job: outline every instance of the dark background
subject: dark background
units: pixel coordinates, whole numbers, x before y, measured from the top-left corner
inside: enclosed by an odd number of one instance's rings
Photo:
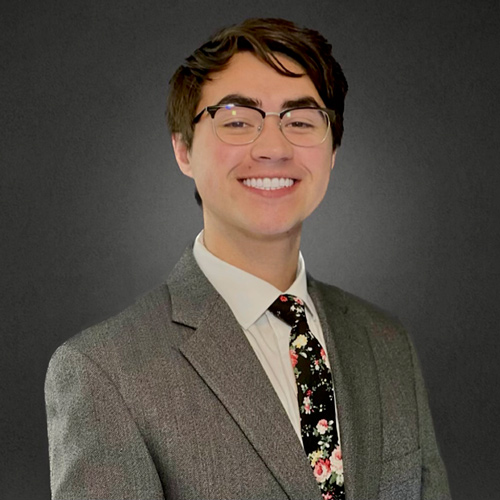
[[[321,31],[329,39],[350,83],[345,120],[346,132],[326,199],[304,228],[303,251],[310,273],[398,314],[410,331],[420,356],[442,455],[447,465],[454,500],[500,499],[499,448],[500,399],[499,394],[499,184],[499,4],[498,0],[397,2],[388,0],[320,1],[111,1],[19,1],[2,4],[0,199],[1,324],[0,375],[0,498],[11,500],[40,500],[49,498],[49,474],[43,388],[48,359],[59,344],[85,327],[109,317],[164,280],[182,252],[201,227],[201,215],[193,197],[192,183],[177,170],[163,119],[168,78],[183,59],[218,27],[254,16],[280,16]]]

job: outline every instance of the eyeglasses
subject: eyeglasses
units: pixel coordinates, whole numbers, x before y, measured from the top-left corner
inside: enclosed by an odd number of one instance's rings
[[[284,136],[291,144],[304,147],[311,147],[319,145],[324,142],[330,129],[330,123],[335,120],[335,112],[326,108],[308,107],[301,107],[284,110],[280,112],[266,112],[256,107],[233,104],[227,104],[205,107],[193,120],[193,124],[197,123],[205,111],[211,116],[214,132],[219,139],[227,144],[242,145],[254,142],[262,132],[264,125],[264,121],[267,116],[278,116],[280,120],[279,127]]]

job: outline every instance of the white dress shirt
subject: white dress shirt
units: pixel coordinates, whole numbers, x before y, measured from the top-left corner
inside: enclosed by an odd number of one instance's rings
[[[267,309],[282,292],[271,284],[220,259],[207,250],[203,242],[203,230],[195,240],[193,251],[196,262],[212,285],[228,304],[264,369],[290,420],[301,442],[302,442],[296,383],[289,355],[290,327]],[[306,316],[310,330],[326,351],[325,340],[314,304],[307,291],[307,284],[304,260],[301,253],[299,253],[298,265],[296,279],[285,293],[299,297],[305,303]],[[326,363],[330,367],[328,357]]]

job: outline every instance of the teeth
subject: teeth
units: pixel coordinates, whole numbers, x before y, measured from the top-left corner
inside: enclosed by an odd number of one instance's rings
[[[294,180],[290,178],[269,178],[257,178],[247,179],[243,180],[243,184],[250,187],[259,189],[268,190],[272,190],[281,189],[286,187],[290,187],[294,184]]]

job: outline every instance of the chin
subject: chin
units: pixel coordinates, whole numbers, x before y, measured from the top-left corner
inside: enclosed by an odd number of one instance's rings
[[[284,237],[289,237],[295,233],[300,231],[303,222],[293,222],[283,223],[285,222],[278,223],[275,221],[268,221],[250,225],[247,229],[250,234],[259,239],[278,239]]]

